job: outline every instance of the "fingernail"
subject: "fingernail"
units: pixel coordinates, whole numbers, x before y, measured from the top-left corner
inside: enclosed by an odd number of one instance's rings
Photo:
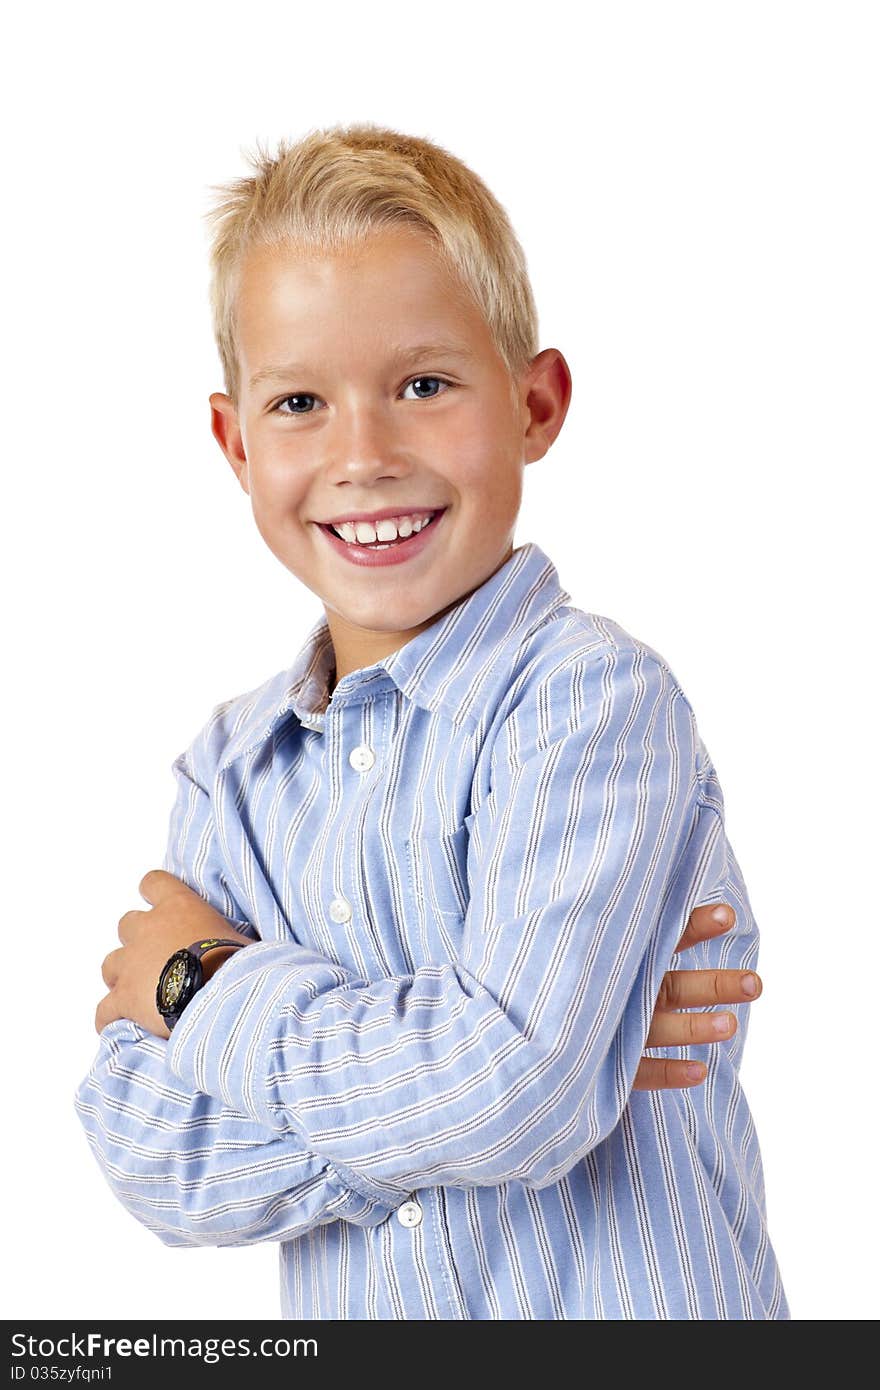
[[[718,923],[724,925],[728,925],[729,921],[729,914],[728,909],[722,905],[715,908],[711,914],[713,920]]]
[[[688,1079],[696,1081],[702,1080],[704,1075],[704,1068],[701,1064],[695,1063],[687,1064],[686,1071]]]
[[[728,1032],[730,1025],[729,1015],[725,1014],[718,1014],[714,1016],[712,1026],[714,1031],[719,1034],[724,1034]]]
[[[757,995],[758,986],[757,977],[753,974],[746,974],[741,977],[741,987],[744,994],[751,997]]]

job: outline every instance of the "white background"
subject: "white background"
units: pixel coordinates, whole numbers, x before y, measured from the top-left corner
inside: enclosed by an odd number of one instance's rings
[[[576,605],[612,617],[666,656],[687,693],[724,788],[728,829],[761,928],[764,995],[753,1008],[743,1074],[764,1157],[770,1231],[795,1319],[876,1318],[876,909],[869,866],[876,863],[876,507],[869,506],[878,450],[878,10],[872,3],[810,3],[398,4],[303,6],[213,3],[34,5],[5,20],[4,129],[3,537],[4,653],[4,1177],[5,1317],[279,1317],[277,1248],[167,1250],[116,1202],[93,1160],[71,1102],[98,1046],[93,1024],[102,960],[146,870],[161,863],[174,787],[170,766],[220,701],[254,686],[292,661],[321,606],[270,554],[210,429],[209,392],[223,387],[206,302],[209,186],[249,172],[242,151],[340,121],[371,120],[436,140],[479,172],[508,210],[525,250],[540,313],[541,345],[561,348],[574,374],[572,410],[550,455],[528,469],[517,544],[532,539],[549,553]]]

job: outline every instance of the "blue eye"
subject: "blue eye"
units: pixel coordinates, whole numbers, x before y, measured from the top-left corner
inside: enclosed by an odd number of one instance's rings
[[[315,400],[316,398],[309,393],[297,393],[284,398],[273,407],[274,411],[280,414],[300,414],[311,413],[310,411],[290,410],[281,410],[280,407],[291,401]]]
[[[449,383],[440,378],[431,376],[421,376],[413,378],[409,381],[404,389],[408,389],[410,385],[415,386],[426,383],[433,383],[444,386],[449,387]],[[417,395],[414,399],[431,399],[435,397],[427,396]]]
[[[286,408],[290,402],[314,402],[317,398],[313,393],[294,393],[284,398],[273,406],[270,413],[277,413],[284,416],[303,415],[314,412],[310,409]],[[408,390],[410,386],[421,387],[427,383],[452,390],[453,384],[442,378],[424,375],[412,378],[407,382],[404,391]],[[434,391],[426,395],[418,394],[407,399],[426,400],[434,399],[439,394],[444,394],[444,391]]]

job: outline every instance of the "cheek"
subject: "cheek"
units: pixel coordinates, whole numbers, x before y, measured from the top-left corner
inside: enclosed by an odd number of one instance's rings
[[[451,480],[471,490],[486,490],[509,476],[513,468],[512,460],[517,456],[517,446],[522,451],[522,441],[518,444],[509,410],[502,409],[499,402],[490,399],[486,402],[475,402],[456,416],[454,432],[443,440],[445,456]]]
[[[486,466],[486,462],[499,447],[499,440],[492,427],[491,415],[471,409],[456,421],[456,430],[446,439],[447,451],[458,473],[468,482],[473,482],[476,476]]]
[[[302,504],[297,498],[295,491],[290,485],[270,487],[262,480],[251,487],[250,501],[255,524],[265,543],[279,559],[285,560],[295,553],[297,545],[304,545],[303,526],[301,522]]]
[[[486,435],[470,440],[471,448],[462,448],[456,452],[447,471],[447,475],[465,503],[482,517],[505,521],[519,509],[522,497],[522,465],[516,462],[510,446],[505,449],[501,440]]]
[[[266,521],[281,520],[296,512],[301,505],[303,486],[300,472],[293,461],[277,457],[260,459],[258,464],[250,468],[250,496],[255,517]]]

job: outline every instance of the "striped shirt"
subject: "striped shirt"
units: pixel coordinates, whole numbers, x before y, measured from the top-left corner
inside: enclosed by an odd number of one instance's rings
[[[173,766],[177,786],[165,866],[237,925],[252,943],[230,956],[190,1004],[167,1042],[125,1019],[108,1024],[75,1104],[97,1160],[119,1201],[169,1247],[279,1242],[282,1317],[314,1319],[786,1319],[790,1316],[767,1226],[760,1149],[738,1074],[749,1009],[734,1005],[740,1027],[729,1042],[672,1050],[707,1062],[707,1080],[694,1090],[631,1091],[664,972],[683,963],[673,951],[694,905],[727,900],[737,911],[734,930],[687,953],[686,968],[755,968],[759,936],[741,872],[725,832],[722,790],[686,697],[665,659],[610,619],[574,608],[545,552],[528,542],[478,588],[396,652],[343,677],[327,699],[335,657],[325,617],[314,625],[293,667],[220,706]]]

